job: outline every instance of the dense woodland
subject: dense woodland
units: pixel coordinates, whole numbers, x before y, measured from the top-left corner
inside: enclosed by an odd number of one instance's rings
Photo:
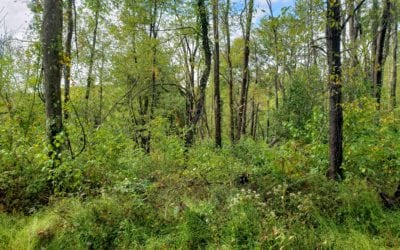
[[[12,36],[5,29],[0,35],[0,249],[400,249],[400,112],[397,95],[399,0],[298,0],[281,9],[276,8],[284,1],[263,0],[29,0],[29,7],[33,17],[28,30],[23,36]]]

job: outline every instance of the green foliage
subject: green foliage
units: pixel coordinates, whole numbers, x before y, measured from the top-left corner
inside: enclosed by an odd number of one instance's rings
[[[0,203],[7,211],[20,210],[31,213],[35,211],[37,207],[47,202],[49,194],[48,184],[49,176],[45,169],[47,169],[48,164],[51,164],[43,148],[46,143],[40,142],[37,144],[31,145],[26,141],[22,139],[14,141],[12,151],[5,149],[0,149]]]
[[[345,136],[345,167],[351,176],[353,174],[361,176],[367,176],[379,182],[380,185],[384,185],[384,183],[395,183],[399,181],[398,177],[394,174],[398,169],[400,157],[399,139],[398,132],[400,128],[398,124],[398,120],[393,114],[384,112],[380,114],[376,114],[376,105],[374,100],[364,98],[359,101],[349,104],[345,106],[345,122],[344,126]]]
[[[259,210],[266,205],[261,200],[259,195],[255,191],[243,189],[228,201],[228,209],[227,236],[227,240],[231,246],[237,247],[240,249],[251,249],[256,247],[259,243],[259,235],[261,231],[261,227]]]
[[[191,249],[198,249],[196,248],[204,249],[209,243],[211,239],[211,233],[209,227],[209,219],[207,218],[207,214],[203,214],[199,212],[189,210],[185,213],[184,217],[185,225],[185,242],[187,242],[187,246]]]
[[[324,100],[323,89],[320,83],[319,76],[320,72],[315,66],[307,70],[300,70],[294,73],[290,81],[286,85],[286,91],[282,107],[274,113],[274,124],[277,135],[284,138],[294,138],[298,140],[310,139],[307,137],[314,136],[310,133],[315,131],[309,131],[310,122],[321,122],[317,125],[325,124],[323,118],[325,117],[318,117],[317,119],[312,116],[319,115],[324,115],[320,113],[317,113],[322,105]]]

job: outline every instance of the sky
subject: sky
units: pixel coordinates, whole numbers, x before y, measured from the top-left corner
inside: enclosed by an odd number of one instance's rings
[[[268,6],[266,0],[255,0],[255,15],[254,20],[258,21],[264,16],[267,14],[269,15],[270,14]],[[295,0],[272,0],[272,7],[274,16],[278,15],[280,11],[283,7],[287,7],[294,6],[295,2]]]
[[[0,0],[0,32],[4,34],[4,29],[11,35],[19,37],[22,37],[28,28],[32,16],[27,6],[28,0]],[[255,16],[255,20],[259,20],[262,16],[269,12],[267,5],[266,0],[255,0],[255,7],[256,11]],[[282,7],[293,6],[295,1],[296,0],[272,0],[274,15],[277,15]],[[265,14],[262,10],[266,11]]]
[[[27,6],[28,0],[0,0],[0,32],[4,32],[5,29],[10,35],[19,36],[23,35],[29,26],[29,22],[31,18],[31,13]]]

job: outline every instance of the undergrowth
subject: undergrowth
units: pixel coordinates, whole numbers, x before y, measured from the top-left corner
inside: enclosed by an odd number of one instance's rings
[[[400,156],[397,120],[383,114],[381,118],[381,126],[374,126],[368,113],[358,109],[367,103],[345,106],[347,119],[345,139],[345,163],[346,179],[341,182],[328,181],[325,176],[326,166],[327,144],[311,121],[304,126],[314,132],[305,140],[289,139],[271,147],[266,142],[244,139],[234,146],[225,145],[222,149],[215,149],[210,142],[205,141],[186,150],[182,139],[177,135],[171,135],[159,128],[165,125],[162,120],[154,122],[154,142],[150,155],[143,152],[127,138],[113,134],[113,128],[104,126],[94,133],[86,151],[75,159],[65,159],[60,168],[49,176],[49,170],[44,143],[39,140],[33,145],[25,141],[17,142],[12,149],[3,148],[0,155],[0,249],[400,249],[400,211],[384,209],[378,195],[379,191],[393,192],[398,181],[397,168]],[[46,184],[50,180],[56,185],[56,193],[51,195]]]

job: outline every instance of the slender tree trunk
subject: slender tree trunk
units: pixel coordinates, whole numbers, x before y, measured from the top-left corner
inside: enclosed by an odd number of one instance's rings
[[[240,98],[240,104],[238,113],[237,136],[238,141],[244,133],[245,135],[246,129],[246,116],[247,96],[249,80],[249,65],[250,47],[249,49],[250,37],[251,27],[253,11],[254,4],[254,0],[249,0],[247,8],[244,41],[244,46],[243,67],[242,78]]]
[[[270,101],[271,103],[270,99],[271,93],[269,92],[271,92],[269,87],[267,87],[267,102],[266,106],[267,110],[266,114],[267,118],[266,131],[266,141],[268,144],[270,137]]]
[[[97,35],[99,18],[100,8],[100,4],[99,0],[97,0],[97,2],[95,12],[95,24],[93,32],[91,48],[90,49],[89,65],[87,81],[85,82],[87,83],[85,95],[86,103],[86,118],[87,120],[88,109],[88,105],[90,96],[90,92],[93,84],[94,79],[93,78],[93,71],[94,61],[96,49]]]
[[[256,138],[257,129],[258,119],[258,109],[259,104],[256,104],[254,97],[253,95],[252,104],[251,121],[251,129],[250,133],[254,141]]]
[[[310,49],[308,62],[308,66],[315,65],[317,65],[317,56],[318,58],[317,52],[317,48],[315,43],[315,39],[314,23],[313,25],[314,19],[314,13],[313,15],[314,10],[313,6],[313,2],[314,1],[310,0],[308,2],[308,25],[310,32],[310,41],[309,43],[311,48]]]
[[[219,33],[219,11],[218,0],[213,0],[213,22],[214,44],[214,92],[215,114],[215,142],[217,147],[222,147],[221,124],[221,108],[220,85],[220,68]]]
[[[391,0],[385,0],[384,8],[381,19],[380,30],[378,34],[377,41],[377,46],[375,58],[374,62],[373,81],[374,91],[374,95],[378,104],[378,109],[380,109],[381,99],[381,92],[383,81],[384,54],[385,43],[385,39],[389,25],[390,19],[391,4]]]
[[[153,0],[152,21],[150,25],[150,37],[152,44],[152,72],[151,79],[152,97],[151,102],[150,117],[153,118],[155,108],[156,108],[158,100],[158,95],[156,85],[156,81],[157,55],[157,48],[156,41],[158,34],[157,27],[157,23],[158,7],[157,0]]]
[[[370,59],[371,66],[371,70],[370,74],[372,85],[372,95],[374,95],[374,80],[375,64],[375,60],[377,52],[377,41],[378,37],[379,19],[379,7],[378,0],[373,0],[372,3],[372,18],[373,16],[371,31],[372,36],[371,53],[371,61]]]
[[[195,58],[196,58],[199,45],[197,38],[192,48],[190,44],[187,36],[184,36],[182,40],[182,49],[184,57],[184,62],[186,74],[186,113],[187,117],[186,122],[186,126],[190,126],[193,116],[194,102],[195,91],[194,93],[195,85]]]
[[[392,109],[395,109],[397,105],[396,97],[397,77],[397,70],[398,42],[398,27],[397,16],[398,18],[397,9],[397,5],[395,5],[394,8],[395,13],[394,20],[394,25],[393,44],[393,67],[392,71],[391,88],[390,90],[391,104]]]
[[[327,1],[327,24],[326,29],[327,45],[328,67],[329,74],[328,78],[329,94],[329,104],[330,108],[329,113],[329,153],[330,165],[326,176],[331,179],[339,180],[343,178],[343,172],[341,167],[343,159],[343,144],[342,140],[343,134],[342,130],[343,128],[343,116],[341,102],[341,89],[342,85],[341,78],[341,55],[340,51],[341,45],[341,25],[340,0],[335,0],[331,1]]]
[[[226,52],[228,72],[228,76],[229,98],[230,122],[230,137],[232,144],[235,142],[235,115],[233,89],[233,71],[231,55],[231,48],[230,27],[229,15],[230,11],[230,0],[226,1],[225,17],[224,15],[225,21],[226,45]]]
[[[98,127],[102,124],[102,116],[104,103],[103,98],[103,88],[104,74],[105,58],[104,51],[102,51],[101,60],[101,66],[99,74],[99,110],[95,120],[95,126]]]
[[[70,99],[70,90],[71,74],[72,58],[71,54],[73,31],[74,20],[73,19],[73,1],[75,0],[68,0],[67,11],[67,21],[68,19],[67,36],[65,46],[65,56],[67,59],[65,64],[64,73],[64,119],[67,120],[69,116],[69,111],[67,106]]]
[[[186,135],[186,145],[189,146],[193,144],[196,127],[201,117],[204,112],[205,100],[205,92],[211,69],[211,63],[212,57],[209,38],[208,35],[208,31],[209,27],[208,26],[209,20],[206,6],[205,5],[205,0],[198,0],[197,3],[199,19],[201,30],[202,47],[204,52],[204,60],[205,68],[201,75],[199,87],[199,97],[197,101],[193,117],[188,131]]]
[[[275,60],[274,85],[275,103],[275,107],[277,111],[279,108],[279,72],[278,43],[277,24],[275,23],[271,25],[274,41],[274,54]],[[272,20],[274,18],[273,10],[272,6],[272,2],[271,0],[267,0],[267,2],[270,12]]]
[[[347,0],[347,3],[349,11],[350,18],[348,23],[349,27],[350,45],[351,50],[350,54],[351,58],[351,65],[354,69],[358,64],[358,56],[357,58],[358,51],[358,47],[356,42],[357,40],[357,33],[356,20],[355,5],[354,7],[355,1],[353,0]]]

